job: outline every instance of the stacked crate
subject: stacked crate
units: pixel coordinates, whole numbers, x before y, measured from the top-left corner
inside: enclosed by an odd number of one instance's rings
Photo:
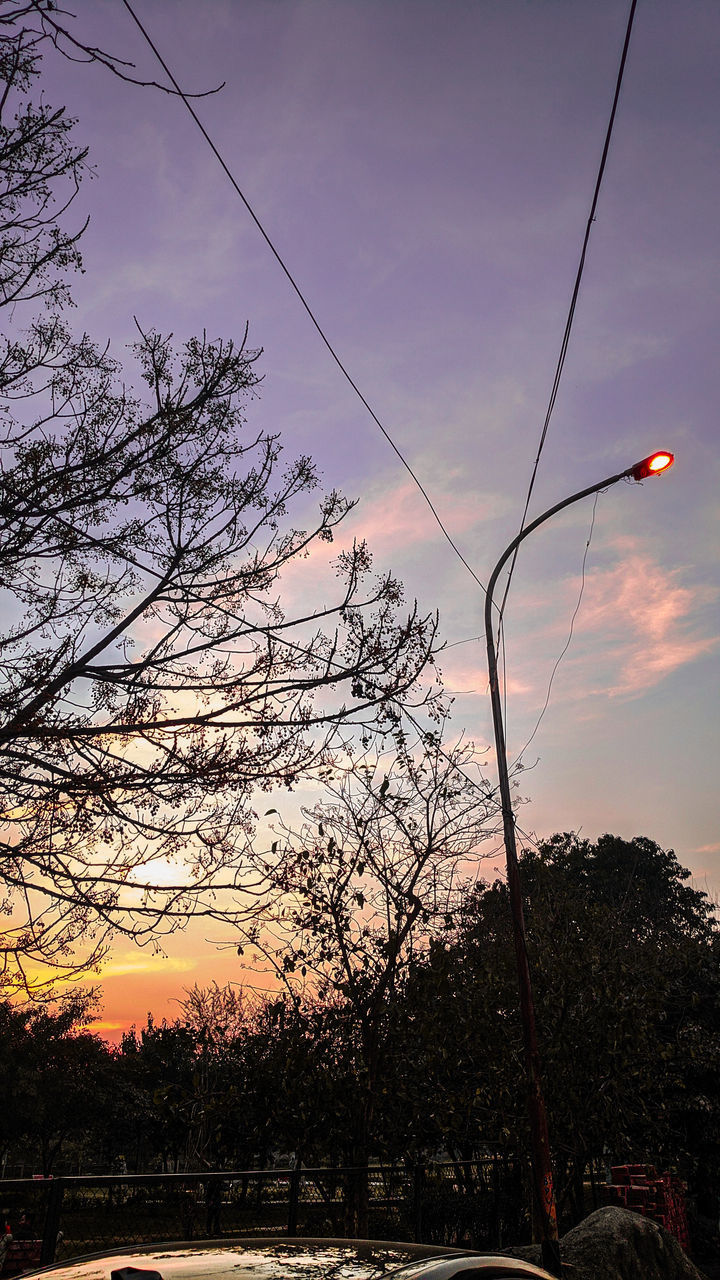
[[[650,1217],[674,1235],[684,1249],[688,1250],[689,1244],[685,1197],[686,1185],[681,1179],[669,1173],[659,1174],[653,1166],[636,1164],[612,1166],[612,1183],[602,1187],[604,1201]]]

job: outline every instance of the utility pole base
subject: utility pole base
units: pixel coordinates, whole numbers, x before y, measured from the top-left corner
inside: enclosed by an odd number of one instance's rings
[[[547,1239],[542,1241],[541,1249],[542,1251],[542,1266],[552,1275],[556,1277],[562,1277],[562,1267],[560,1245],[559,1240],[549,1240]]]

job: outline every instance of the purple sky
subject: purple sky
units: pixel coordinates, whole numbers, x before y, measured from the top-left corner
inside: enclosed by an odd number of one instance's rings
[[[483,581],[517,528],[548,398],[608,118],[629,3],[587,0],[137,0],[137,11],[186,90],[227,85],[196,108],[357,382],[429,491],[456,541]],[[600,498],[574,640],[556,675],[549,708],[525,759],[523,827],[542,836],[558,830],[650,836],[678,853],[703,888],[720,889],[717,781],[718,711],[718,209],[720,205],[720,11],[715,0],[641,0],[565,372],[537,481],[531,514],[662,447],[676,451],[675,470],[640,487],[619,485]],[[250,421],[281,432],[287,453],[312,452],[330,485],[360,499],[346,533],[369,538],[379,568],[392,567],[425,608],[439,608],[446,641],[463,641],[482,632],[482,598],[378,430],[333,365],[279,269],[180,101],[115,81],[101,68],[54,61],[45,80],[49,99],[69,103],[99,174],[80,194],[93,219],[84,241],[86,274],[75,288],[77,324],[122,352],[133,337],[132,315],[181,339],[205,328],[211,336],[240,336],[248,319],[251,345],[262,346],[265,381]],[[593,503],[585,501],[533,536],[521,556],[507,613],[508,745],[517,753],[532,732],[575,607]],[[483,645],[469,642],[448,650],[443,666],[447,686],[457,691],[454,724],[484,745],[491,737]],[[136,62],[142,75],[160,73],[122,4],[85,0],[78,13],[86,38]]]

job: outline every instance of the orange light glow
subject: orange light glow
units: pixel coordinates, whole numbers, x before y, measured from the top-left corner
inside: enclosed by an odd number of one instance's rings
[[[638,481],[652,474],[658,474],[672,466],[674,461],[674,455],[667,451],[657,451],[636,464],[629,470],[628,474]]]
[[[652,457],[648,463],[649,470],[655,472],[663,470],[672,465],[673,459],[672,455],[665,453],[658,453]]]

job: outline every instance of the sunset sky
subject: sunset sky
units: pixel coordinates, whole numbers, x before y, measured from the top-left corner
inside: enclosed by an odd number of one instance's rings
[[[222,92],[196,102],[197,111],[357,383],[427,489],[457,545],[483,582],[518,527],[558,355],[613,95],[630,0],[146,0],[135,9],[185,89],[198,92],[225,81]],[[676,851],[701,888],[720,892],[718,805],[718,422],[720,11],[715,0],[640,0],[566,367],[533,495],[531,515],[662,447],[675,451],[675,468],[641,486],[619,484],[599,498],[574,638],[555,676],[547,712],[526,754],[520,826],[539,837],[559,830],[648,836]],[[480,591],[443,537],[416,487],[328,355],[283,274],[180,101],[115,79],[105,69],[48,56],[43,85],[51,103],[67,103],[98,172],[72,209],[91,213],[73,320],[125,360],[137,320],[183,339],[197,332],[240,338],[247,320],[265,378],[249,422],[281,433],[288,456],[311,452],[330,486],[359,499],[343,536],[367,538],[379,569],[392,567],[424,609],[440,609],[446,686],[455,693],[454,725],[485,746],[491,738]],[[593,500],[580,503],[531,537],[520,557],[506,616],[508,740],[515,757],[534,730],[578,597]],[[173,940],[160,958],[118,944],[104,975],[103,1034],[155,1015],[175,1017],[183,985],[253,979],[198,930]],[[85,0],[76,8],[84,39],[136,63],[142,77],[163,76],[122,4]],[[314,589],[318,570],[312,560],[287,581],[289,593]]]

